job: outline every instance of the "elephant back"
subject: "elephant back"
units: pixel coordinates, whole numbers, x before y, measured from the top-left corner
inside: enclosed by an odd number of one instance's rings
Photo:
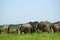
[[[53,26],[56,27],[58,29],[60,29],[60,23],[56,24]]]
[[[27,23],[22,25],[24,27],[32,27],[31,24]]]
[[[3,30],[8,30],[9,29],[9,25],[5,24],[4,26],[3,24]]]

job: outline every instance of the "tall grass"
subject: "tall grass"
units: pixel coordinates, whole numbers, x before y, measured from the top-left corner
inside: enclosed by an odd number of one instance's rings
[[[0,40],[60,40],[60,33],[33,33],[31,34],[0,34]]]
[[[60,33],[49,33],[43,32],[45,33],[38,33],[26,34],[7,34],[1,33],[0,36],[0,40],[60,40]],[[15,26],[14,26],[9,29],[12,30],[16,28]],[[3,29],[1,26],[0,29]]]

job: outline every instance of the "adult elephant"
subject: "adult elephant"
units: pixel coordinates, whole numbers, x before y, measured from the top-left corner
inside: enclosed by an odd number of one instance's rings
[[[45,25],[43,21],[41,21],[37,26],[37,31],[38,33],[43,31],[43,28]]]
[[[51,24],[51,23],[47,21],[42,21],[37,25],[38,33],[40,31],[44,32],[45,31],[49,33],[50,31],[51,33],[51,27],[52,29]]]
[[[17,33],[21,33],[20,32],[22,25],[23,24],[18,24],[16,28]]]
[[[33,21],[35,22],[30,22],[28,23],[32,25],[32,32],[37,32],[37,26],[39,22],[37,21]]]
[[[32,28],[31,24],[27,23],[23,24],[21,24],[19,28],[21,34],[23,31],[25,34],[28,33],[32,33]]]
[[[53,25],[54,34],[56,32],[60,32],[60,22],[55,22]]]
[[[45,26],[46,28],[45,29],[48,33],[53,32],[52,26],[50,22],[49,21],[45,21]]]
[[[3,30],[5,33],[9,33],[10,28],[9,25],[5,24],[4,26],[3,24]]]
[[[17,30],[15,29],[11,30],[8,32],[14,34],[17,33]]]

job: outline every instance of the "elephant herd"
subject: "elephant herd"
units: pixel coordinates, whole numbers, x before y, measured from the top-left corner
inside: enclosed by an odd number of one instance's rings
[[[23,34],[29,33],[33,33],[38,32],[36,33],[45,32],[49,32],[47,33],[55,32],[53,33],[58,32],[60,32],[60,22],[51,23],[48,21],[43,21],[39,22],[37,21],[33,21],[35,22],[30,22],[22,24],[18,24],[16,27],[16,29],[12,30],[11,30],[9,25],[3,25],[3,31],[0,30],[0,34],[1,32],[8,33],[21,33],[19,34],[25,33]]]

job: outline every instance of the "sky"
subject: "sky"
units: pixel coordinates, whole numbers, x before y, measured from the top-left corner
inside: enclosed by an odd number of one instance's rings
[[[43,21],[47,21],[45,20],[52,22],[60,21],[60,0],[0,0],[0,25],[7,24],[14,24],[25,23],[31,21],[40,21],[38,22]]]

